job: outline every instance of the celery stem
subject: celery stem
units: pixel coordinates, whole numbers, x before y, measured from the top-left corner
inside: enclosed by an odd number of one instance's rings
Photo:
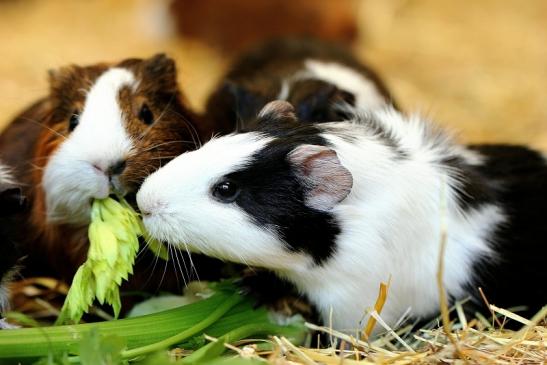
[[[215,322],[236,305],[242,301],[242,297],[238,294],[235,294],[229,298],[213,311],[210,315],[200,322],[193,326],[178,334],[153,344],[148,345],[128,350],[122,351],[122,358],[127,359],[136,357],[148,353],[162,350],[179,343],[195,335],[204,330]]]

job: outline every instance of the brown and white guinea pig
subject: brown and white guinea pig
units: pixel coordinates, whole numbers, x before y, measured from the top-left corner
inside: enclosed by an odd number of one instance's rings
[[[7,308],[8,302],[8,292],[7,287],[17,270],[18,265],[22,255],[20,248],[15,239],[13,231],[14,225],[17,224],[17,220],[23,212],[26,206],[22,191],[12,176],[9,168],[0,163],[0,261],[0,314]]]
[[[30,198],[31,210],[28,225],[22,225],[31,258],[47,263],[66,278],[71,278],[78,266],[85,258],[88,246],[87,231],[92,200],[105,198],[114,193],[124,195],[134,194],[145,177],[174,157],[198,145],[198,124],[195,116],[185,105],[178,87],[174,61],[162,54],[146,59],[127,59],[117,63],[86,66],[71,65],[50,73],[50,93],[15,119],[0,136],[0,154],[5,161],[16,168],[16,177],[25,184],[25,194]]]
[[[424,319],[436,314],[440,306],[436,278],[443,232],[446,232],[446,253],[444,259],[444,287],[452,301],[470,296],[479,307],[482,303],[477,288],[481,286],[490,302],[503,307],[526,305],[530,315],[547,303],[547,291],[542,283],[547,282],[547,270],[545,265],[547,228],[547,162],[542,154],[523,146],[491,145],[468,146],[456,144],[452,139],[417,116],[406,117],[392,108],[364,113],[357,111],[349,121],[300,125],[289,103],[278,101],[268,104],[260,113],[256,129],[213,139],[198,150],[181,155],[148,177],[137,194],[137,201],[144,218],[144,224],[153,237],[172,245],[188,245],[192,250],[222,259],[267,268],[293,283],[318,309],[325,321],[332,311],[332,323],[335,329],[353,332],[361,328],[364,312],[374,306],[380,283],[391,280],[387,301],[381,315],[392,326],[409,310],[413,319]]]
[[[345,115],[339,104],[347,104],[364,109],[383,107],[394,102],[385,84],[375,72],[361,62],[347,49],[338,45],[309,38],[282,38],[267,42],[241,55],[224,77],[218,89],[209,97],[206,107],[207,121],[214,124],[219,133],[228,133],[238,129],[252,129],[252,123],[258,113],[268,102],[279,99],[287,100],[295,106],[295,112],[301,123],[324,122],[343,120]]]

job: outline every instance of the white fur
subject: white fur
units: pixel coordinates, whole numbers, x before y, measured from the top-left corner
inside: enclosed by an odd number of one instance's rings
[[[0,164],[0,189],[4,189],[3,188],[14,184],[14,181],[12,177],[10,169],[6,166],[1,163]]]
[[[10,305],[9,300],[10,291],[9,290],[9,285],[12,281],[20,268],[16,264],[13,268],[4,273],[2,277],[0,277],[0,313],[4,312],[9,309]]]
[[[244,211],[234,206],[216,202],[211,193],[211,187],[221,179],[223,175],[244,166],[246,159],[255,151],[263,147],[269,140],[241,134],[225,138],[220,138],[204,145],[199,151],[187,152],[169,163],[170,168],[161,169],[147,178],[144,185],[155,187],[151,190],[144,188],[137,195],[138,204],[150,233],[161,240],[181,244],[188,244],[190,249],[200,251],[209,255],[233,261],[274,268],[279,266],[290,267],[301,261],[308,261],[307,257],[289,254],[284,248],[279,246],[276,236],[268,227],[256,227]],[[273,257],[267,256],[258,256],[253,253],[262,250],[270,251]],[[247,229],[234,231],[234,225],[247,227]],[[216,217],[212,221],[203,217]],[[207,236],[202,236],[200,232],[207,232]],[[223,166],[222,170],[218,169],[219,164]]]
[[[147,213],[144,223],[152,235],[173,244],[187,244],[193,249],[224,259],[267,267],[291,281],[315,303],[326,320],[333,310],[332,324],[337,329],[352,332],[362,327],[361,319],[376,300],[380,283],[392,280],[382,318],[392,326],[410,307],[414,316],[431,316],[438,308],[438,293],[436,279],[442,232],[447,231],[444,282],[447,292],[454,297],[464,296],[464,287],[472,278],[471,265],[485,255],[494,255],[487,241],[493,230],[504,221],[504,213],[498,206],[484,205],[480,209],[464,212],[458,207],[456,192],[460,184],[459,176],[440,163],[445,157],[456,155],[479,164],[480,157],[453,143],[447,136],[434,130],[416,116],[407,119],[390,109],[370,114],[375,122],[344,122],[320,124],[325,131],[323,136],[330,141],[342,164],[353,175],[353,186],[349,195],[331,210],[341,226],[333,257],[321,265],[315,265],[308,255],[287,251],[284,243],[275,233],[275,227],[258,227],[237,205],[217,203],[212,197],[209,190],[216,179],[244,165],[251,154],[263,147],[268,139],[259,133],[225,136],[209,142],[200,150],[179,156],[146,180],[137,196],[139,207]],[[401,159],[395,158],[393,149],[386,145],[371,123],[379,123],[390,137],[396,139],[408,157]],[[350,132],[357,140],[339,137]]]
[[[109,180],[106,172],[108,168],[119,161],[127,158],[132,148],[132,142],[126,131],[124,124],[124,118],[118,102],[118,94],[120,89],[125,86],[136,87],[136,81],[134,76],[129,70],[118,68],[111,68],[98,78],[87,94],[85,104],[80,116],[79,124],[51,157],[46,166],[43,179],[43,187],[46,197],[47,217],[48,221],[58,223],[86,224],[89,220],[90,202],[91,198],[104,198],[108,196],[110,191]]]
[[[290,92],[290,85],[288,81],[287,80],[283,80],[282,82],[280,91],[276,99],[279,100],[287,100],[289,96]]]
[[[301,73],[300,78],[315,78],[333,84],[338,88],[354,94],[356,99],[355,106],[364,109],[377,109],[385,106],[387,102],[384,97],[379,91],[375,83],[368,79],[361,73],[351,68],[336,62],[328,62],[312,59],[305,60],[305,72]]]

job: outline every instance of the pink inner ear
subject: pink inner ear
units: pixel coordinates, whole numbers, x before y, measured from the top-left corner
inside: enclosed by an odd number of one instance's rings
[[[301,178],[304,183],[309,189],[306,193],[305,200],[305,204],[315,209],[324,211],[332,209],[335,205],[344,199],[350,192],[353,185],[353,178],[351,172],[342,165],[335,151],[327,147],[314,145],[301,145],[294,149],[289,155],[289,159],[292,165],[297,169],[297,173]]]

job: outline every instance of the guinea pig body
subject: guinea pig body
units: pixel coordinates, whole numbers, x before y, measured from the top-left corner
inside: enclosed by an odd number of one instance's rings
[[[60,272],[62,277],[70,279],[79,265],[85,260],[88,246],[87,235],[92,200],[105,198],[112,194],[129,196],[134,193],[146,176],[168,161],[186,150],[195,148],[199,144],[196,117],[183,103],[182,96],[178,88],[174,61],[162,54],[148,59],[128,59],[115,64],[98,64],[87,67],[72,65],[50,73],[50,94],[32,106],[15,119],[0,136],[0,155],[14,167],[17,178],[24,184],[23,188],[31,206],[26,224],[20,225],[32,261],[37,261],[36,265]]]
[[[207,103],[207,120],[214,122],[219,132],[228,133],[236,129],[251,129],[257,113],[270,101],[281,99],[291,102],[295,107],[299,120],[304,123],[337,121],[345,118],[342,108],[338,108],[339,104],[348,104],[365,109],[381,107],[394,102],[384,83],[375,72],[360,62],[346,49],[333,44],[311,39],[287,38],[268,42],[242,55],[234,64],[217,89],[210,97]]]
[[[541,221],[547,212],[547,164],[542,154],[524,147],[499,145],[466,147],[457,143],[416,116],[406,118],[392,108],[364,114],[343,122],[301,125],[284,102],[273,102],[260,113],[259,129],[213,139],[198,150],[181,155],[147,178],[136,197],[147,228],[154,237],[173,245],[186,244],[193,250],[226,260],[267,268],[293,283],[317,307],[323,318],[337,329],[352,332],[362,328],[366,309],[374,307],[380,283],[390,281],[388,298],[381,315],[389,325],[394,325],[409,310],[413,318],[426,319],[438,313],[439,295],[436,279],[441,245],[445,236],[444,287],[450,299],[455,300],[469,296],[479,308],[482,303],[477,288],[481,286],[491,303],[504,307],[527,305],[531,314],[547,302],[547,293],[539,283],[547,279],[544,263],[546,248],[541,238],[547,236],[547,226]]]
[[[22,195],[22,191],[14,179],[11,170],[0,162],[0,253],[0,314],[8,307],[8,292],[7,287],[17,270],[18,263],[22,254],[13,234],[13,228],[24,209],[25,205],[25,200]]]

